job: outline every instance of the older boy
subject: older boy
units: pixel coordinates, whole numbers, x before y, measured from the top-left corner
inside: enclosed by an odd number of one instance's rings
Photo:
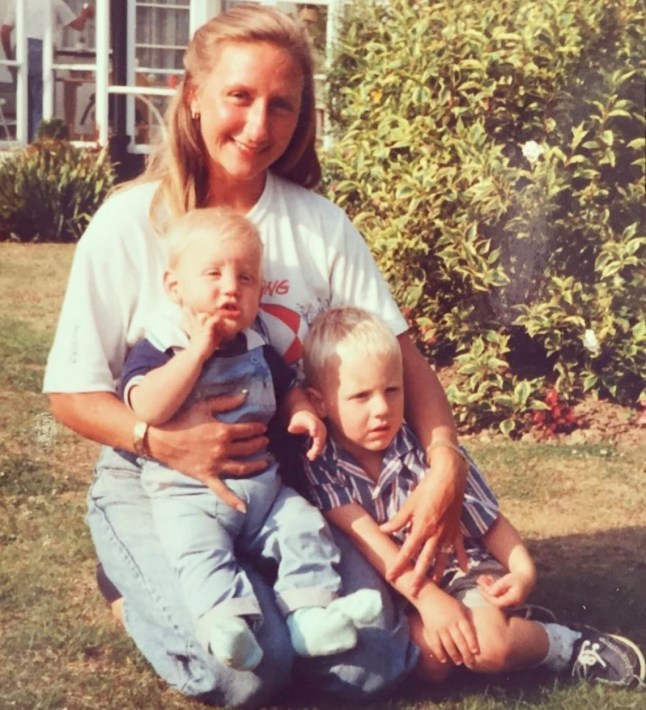
[[[409,614],[413,636],[422,651],[417,669],[422,678],[434,681],[443,679],[454,665],[464,664],[475,672],[490,673],[542,666],[583,679],[623,686],[643,685],[646,665],[641,651],[628,639],[599,632],[589,627],[571,628],[555,623],[543,623],[512,615],[513,608],[524,602],[536,583],[535,566],[517,531],[500,512],[496,500],[472,461],[461,448],[469,467],[462,521],[469,567],[464,572],[454,556],[438,584],[430,577],[417,594],[412,586],[412,568],[390,583],[415,609]],[[410,492],[427,472],[425,453],[404,421],[403,375],[400,351],[396,338],[380,319],[356,308],[330,310],[315,321],[304,343],[304,367],[308,391],[319,415],[327,421],[329,439],[321,457],[305,463],[311,498],[331,522],[346,532],[376,569],[386,578],[402,541],[391,538],[379,528],[402,506]],[[437,441],[432,446],[456,447],[452,441]]]

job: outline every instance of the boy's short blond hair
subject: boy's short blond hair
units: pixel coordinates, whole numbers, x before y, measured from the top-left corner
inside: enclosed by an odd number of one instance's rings
[[[340,307],[328,310],[315,319],[304,340],[303,368],[307,385],[320,389],[325,378],[325,373],[328,367],[349,352],[361,354],[367,357],[397,357],[401,363],[401,349],[396,336],[381,318],[365,310],[354,307]]]
[[[168,247],[168,267],[172,269],[176,268],[187,248],[204,235],[205,230],[211,231],[215,238],[248,238],[259,247],[259,252],[261,259],[263,247],[257,227],[242,214],[229,207],[209,207],[193,209],[182,215],[173,222],[167,233]]]

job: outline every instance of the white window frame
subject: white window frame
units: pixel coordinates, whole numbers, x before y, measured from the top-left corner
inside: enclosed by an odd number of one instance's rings
[[[176,89],[168,87],[144,87],[136,85],[135,56],[135,34],[136,0],[128,0],[127,47],[129,55],[127,84],[109,86],[110,58],[110,0],[95,0],[95,62],[79,63],[55,63],[53,49],[53,30],[50,18],[43,45],[43,118],[48,119],[53,116],[54,76],[56,71],[93,72],[95,79],[95,122],[98,134],[96,143],[106,147],[109,143],[108,100],[110,95],[124,95],[132,98],[127,102],[126,130],[129,135],[134,136],[135,120],[134,101],[136,96],[150,106],[152,113],[163,128],[159,112],[151,101],[151,97],[160,96],[171,97]],[[16,96],[16,141],[0,140],[0,144],[26,144],[28,120],[27,99],[27,43],[23,0],[15,0],[17,4],[15,33],[16,55],[14,60],[0,59],[0,64],[15,68],[17,73]],[[326,53],[326,65],[323,71],[315,75],[316,82],[326,83],[327,68],[337,36],[339,20],[346,0],[294,0],[288,3],[277,0],[259,0],[259,4],[274,6],[279,5],[318,5],[327,7]],[[209,18],[236,3],[225,0],[190,0],[189,11],[189,31],[190,35]],[[129,153],[150,153],[151,144],[137,144],[132,138],[127,148]],[[175,6],[139,0],[143,4],[171,9]],[[93,145],[96,141],[75,141],[75,143]],[[324,131],[323,142],[328,142]]]

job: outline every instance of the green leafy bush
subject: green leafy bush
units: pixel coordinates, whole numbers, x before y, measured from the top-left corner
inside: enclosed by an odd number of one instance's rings
[[[5,154],[0,161],[0,240],[7,240],[51,242],[73,242],[79,238],[90,219],[114,183],[115,175],[106,150],[79,148],[64,140],[51,140],[43,137],[32,145]]]
[[[565,403],[590,390],[628,404],[646,396],[646,328],[643,316],[646,295],[644,207],[644,82],[646,71],[643,36],[646,17],[642,0],[494,0],[488,3],[391,0],[387,3],[358,2],[348,10],[331,76],[329,111],[336,129],[334,146],[325,159],[326,188],[333,199],[347,209],[366,238],[421,343],[435,359],[454,362],[457,376],[448,391],[462,422],[470,426],[496,425],[509,434],[530,425],[532,411],[550,409],[544,397],[555,388]]]

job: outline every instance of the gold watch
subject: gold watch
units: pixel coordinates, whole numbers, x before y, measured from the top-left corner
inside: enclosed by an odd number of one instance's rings
[[[150,456],[147,441],[147,436],[149,425],[147,422],[139,421],[135,423],[133,430],[133,447],[138,456]]]

